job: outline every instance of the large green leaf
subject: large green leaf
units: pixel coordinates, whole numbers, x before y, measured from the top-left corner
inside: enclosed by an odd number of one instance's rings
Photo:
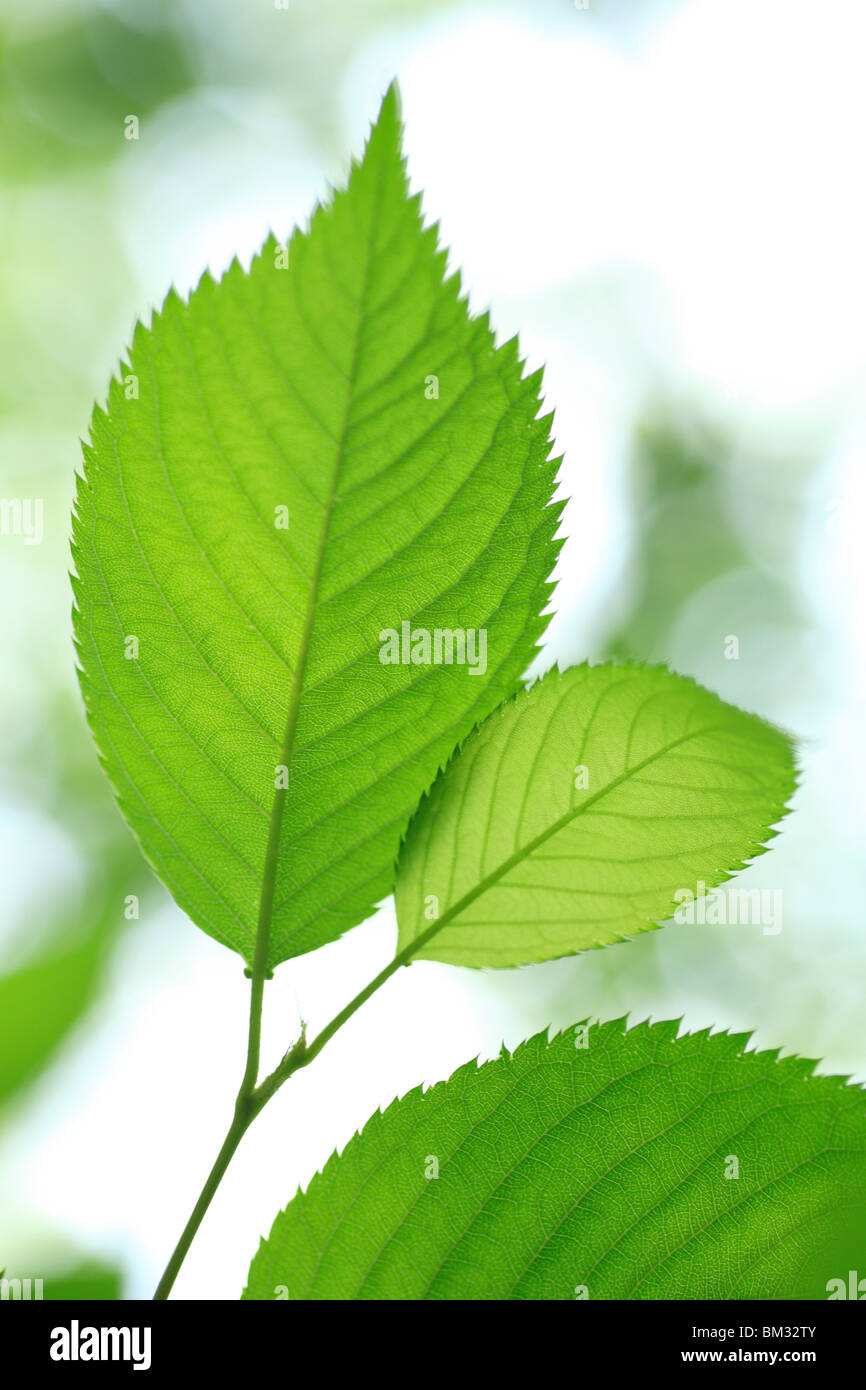
[[[236,262],[218,285],[207,274],[185,304],[173,291],[149,330],[139,326],[122,380],[111,384],[107,415],[97,410],[75,521],[76,631],[91,727],[121,804],[151,862],[196,924],[250,959],[263,880],[265,917],[273,894],[269,964],[312,949],[362,920],[391,888],[398,844],[420,796],[459,740],[515,686],[543,629],[558,510],[549,504],[557,465],[549,459],[549,417],[539,418],[540,373],[524,379],[515,340],[497,349],[485,318],[472,319],[405,178],[397,97],[392,88],[347,189],[314,214],[308,234],[294,233],[287,258],[271,239],[246,274]],[[487,664],[382,664],[384,633],[486,630]]]
[[[810,1077],[816,1063],[769,1052],[743,1054],[747,1038],[704,1032],[677,1039],[677,1022],[626,1028],[623,1020],[547,1037],[540,1033],[513,1053],[478,1067],[472,1062],[424,1093],[418,1088],[373,1118],[278,1217],[251,1264],[246,1298],[345,1299],[747,1299],[820,1294],[841,1269],[822,1260],[835,1245],[846,1208],[856,1211],[866,1189],[866,1095],[840,1078]]]
[[[401,853],[396,890],[400,948],[416,944],[415,956],[470,966],[509,966],[547,959],[614,942],[653,926],[686,900],[674,895],[724,881],[770,838],[795,783],[790,739],[758,718],[725,704],[714,694],[660,667],[606,665],[553,672],[497,711],[471,735],[421,807]]]

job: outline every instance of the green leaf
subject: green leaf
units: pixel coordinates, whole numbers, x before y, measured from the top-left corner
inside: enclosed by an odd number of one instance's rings
[[[45,718],[36,718],[27,738],[18,745],[12,771],[16,793],[23,802],[32,802],[75,849],[81,878],[76,892],[49,892],[46,898],[28,906],[21,919],[13,924],[9,955],[0,962],[0,1128],[6,1119],[3,1106],[12,1097],[21,1102],[23,1089],[38,1080],[98,998],[107,979],[109,961],[129,923],[125,912],[130,895],[146,901],[154,885],[136,846],[118,818],[106,786],[81,734],[79,706],[66,693],[51,702]],[[47,739],[52,743],[51,778],[46,781],[32,775],[40,769]]]
[[[14,789],[21,801],[33,803],[75,849],[81,878],[76,892],[52,892],[27,908],[21,920],[14,923],[9,955],[0,962],[0,1128],[6,1119],[3,1107],[10,1096],[21,1102],[23,1088],[32,1085],[49,1065],[100,995],[106,981],[110,959],[130,923],[126,915],[129,896],[139,898],[144,909],[154,885],[133,839],[117,816],[108,788],[81,733],[79,704],[65,691],[34,721],[27,738],[19,743],[11,769]],[[52,743],[51,778],[39,777],[46,741]]]
[[[471,735],[421,807],[410,828],[399,863],[396,892],[400,950],[416,945],[414,956],[469,966],[515,966],[609,944],[656,925],[684,901],[674,895],[724,881],[770,838],[795,783],[790,739],[758,718],[725,704],[716,695],[660,667],[606,665],[553,672],[496,712]]]
[[[704,1032],[677,1039],[677,1022],[627,1028],[620,1021],[565,1032],[549,1042],[542,1032],[511,1054],[479,1067],[472,1063],[424,1093],[418,1088],[373,1118],[280,1215],[252,1261],[246,1298],[328,1299],[735,1299],[785,1297],[802,1288],[804,1268],[823,1285],[840,1270],[820,1267],[821,1253],[866,1189],[866,1096],[836,1077],[810,1077],[816,1063],[769,1052],[744,1054],[747,1037]]]
[[[0,1107],[36,1079],[55,1058],[59,1049],[98,996],[110,956],[126,923],[123,916],[124,896],[131,883],[139,889],[135,869],[124,869],[126,856],[121,855],[117,864],[106,859],[101,877],[89,883],[86,908],[77,900],[51,921],[50,928],[36,955],[0,977]]]
[[[391,889],[399,842],[421,795],[460,739],[512,689],[534,654],[556,553],[555,461],[549,460],[549,417],[539,418],[540,373],[524,379],[515,339],[497,349],[486,318],[472,319],[405,179],[397,96],[392,88],[349,184],[290,243],[288,258],[272,237],[246,274],[236,262],[218,285],[206,274],[186,304],[172,291],[149,330],[139,326],[122,378],[111,385],[107,414],[96,411],[74,526],[76,632],[91,728],[121,805],[153,866],[197,925],[251,959],[259,907],[271,919],[269,965],[331,941],[364,918]],[[486,631],[486,664],[382,664],[387,631]]]
[[[0,1106],[47,1065],[70,1030],[85,1012],[96,993],[106,954],[105,934],[100,931],[90,933],[70,948],[60,951],[55,948],[0,979]]]

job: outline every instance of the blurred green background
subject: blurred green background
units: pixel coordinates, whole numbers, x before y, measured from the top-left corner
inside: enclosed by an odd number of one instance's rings
[[[247,999],[240,961],[192,929],[151,877],[114,806],[87,733],[76,688],[70,630],[68,519],[82,436],[134,326],[168,291],[253,253],[271,227],[282,237],[344,173],[392,76],[402,81],[410,171],[479,309],[489,304],[503,338],[518,330],[532,366],[545,363],[568,497],[555,617],[537,666],[613,656],[663,661],[791,730],[799,739],[803,783],[783,833],[738,882],[783,891],[784,928],[672,926],[603,952],[501,975],[419,964],[397,979],[260,1121],[224,1185],[178,1284],[179,1297],[237,1297],[258,1237],[293,1192],[379,1103],[545,1026],[626,1013],[757,1031],[757,1042],[823,1058],[822,1068],[866,1078],[863,924],[866,743],[863,726],[866,578],[862,542],[866,275],[859,139],[866,100],[856,61],[866,39],[866,14],[858,0],[799,0],[593,0],[586,11],[569,1],[213,0],[33,0],[0,7],[0,497],[42,500],[45,532],[37,545],[5,524],[0,544],[3,601],[0,967],[0,1268],[44,1280],[52,1297],[148,1296],[210,1163],[240,1075]],[[266,1046],[278,1056],[305,1017],[316,1028],[377,970],[393,949],[393,910],[386,904],[375,919],[313,957],[282,967],[269,991]]]

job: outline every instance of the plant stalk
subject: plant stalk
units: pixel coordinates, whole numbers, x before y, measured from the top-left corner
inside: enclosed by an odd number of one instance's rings
[[[253,972],[247,1065],[236,1102],[233,1121],[188,1221],[155,1291],[154,1301],[167,1299],[196,1234],[225,1173],[243,1137],[259,1113],[290,1076],[313,1061],[337,1032],[402,966],[410,964],[417,951],[465,906],[462,900],[447,911],[442,917],[401,951],[324,1027],[311,1044],[307,1044],[304,1031],[273,1071],[257,1086],[265,962],[259,951]]]

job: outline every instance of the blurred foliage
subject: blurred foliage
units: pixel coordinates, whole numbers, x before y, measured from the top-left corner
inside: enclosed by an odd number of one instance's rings
[[[73,1261],[67,1256],[65,1260],[59,1262],[45,1274],[36,1275],[23,1273],[18,1267],[0,1267],[0,1277],[12,1280],[29,1280],[31,1292],[36,1278],[42,1281],[41,1297],[46,1301],[115,1301],[122,1298],[124,1282],[122,1271],[115,1265],[99,1259],[82,1256]]]
[[[79,1301],[116,1301],[123,1297],[123,1276],[121,1270],[114,1265],[93,1259],[87,1259],[73,1265],[62,1268],[58,1273],[46,1275],[44,1285],[44,1299],[54,1301],[68,1300]]]
[[[14,923],[11,946],[0,965],[0,1127],[8,1120],[8,1101],[23,1099],[99,996],[111,955],[126,924],[123,905],[128,894],[145,895],[152,880],[94,756],[78,699],[49,682],[32,726],[4,765],[4,791],[23,808],[35,810],[53,822],[75,849],[82,873],[74,892],[50,896],[50,881],[32,921]],[[104,7],[77,7],[67,14],[5,16],[0,23],[0,179],[7,186],[8,206],[16,209],[16,185],[63,183],[70,174],[107,166],[123,152],[124,118],[133,113],[141,120],[192,89],[195,79],[187,32],[180,29],[178,8],[155,0],[145,12],[129,3],[121,16]],[[12,368],[25,356],[28,378],[37,381],[33,427],[45,420],[45,374],[55,383],[50,399],[57,399],[58,368],[80,373],[80,333],[69,337],[67,350],[15,316],[14,304],[22,282],[29,287],[30,314],[38,316],[67,268],[65,258],[44,268],[48,247],[34,226],[27,241],[14,241],[4,266],[4,330],[0,338]],[[108,320],[115,309],[117,285],[102,300],[91,298],[91,317]],[[8,408],[21,410],[22,396],[14,379]],[[85,376],[76,379],[77,391],[90,391]]]
[[[631,509],[635,534],[633,593],[628,611],[608,638],[604,655],[614,659],[672,660],[671,641],[676,622],[690,599],[712,581],[738,570],[748,571],[749,608],[782,625],[795,622],[799,615],[790,587],[757,563],[745,545],[731,503],[731,486],[727,463],[733,447],[723,432],[700,421],[679,422],[673,414],[656,410],[637,425],[633,447],[633,492]],[[735,633],[744,614],[731,612],[729,622]]]
[[[31,806],[35,804],[63,830],[77,850],[83,869],[83,882],[70,903],[63,899],[45,909],[38,923],[21,926],[14,942],[17,954],[25,953],[24,961],[0,976],[0,1124],[3,1104],[39,1076],[98,995],[110,955],[126,924],[124,905],[127,895],[146,896],[152,878],[116,807],[111,791],[83,733],[83,719],[67,695],[51,704],[45,724],[36,723],[29,740],[20,747],[16,768],[7,770],[7,777]],[[51,753],[49,778],[44,777],[46,747]]]
[[[161,105],[189,90],[193,83],[191,67],[179,36],[166,24],[147,30],[137,28],[107,11],[93,11],[19,41],[0,34],[0,178],[19,181],[65,174],[81,163],[107,160],[120,153],[124,118],[132,113],[143,119]]]
[[[51,1058],[62,1040],[93,999],[106,958],[110,920],[105,912],[98,915],[93,929],[77,944],[70,948],[68,944],[69,928],[74,935],[77,925],[77,911],[70,921],[58,921],[49,944],[34,961],[0,979],[0,1105],[38,1074]]]

